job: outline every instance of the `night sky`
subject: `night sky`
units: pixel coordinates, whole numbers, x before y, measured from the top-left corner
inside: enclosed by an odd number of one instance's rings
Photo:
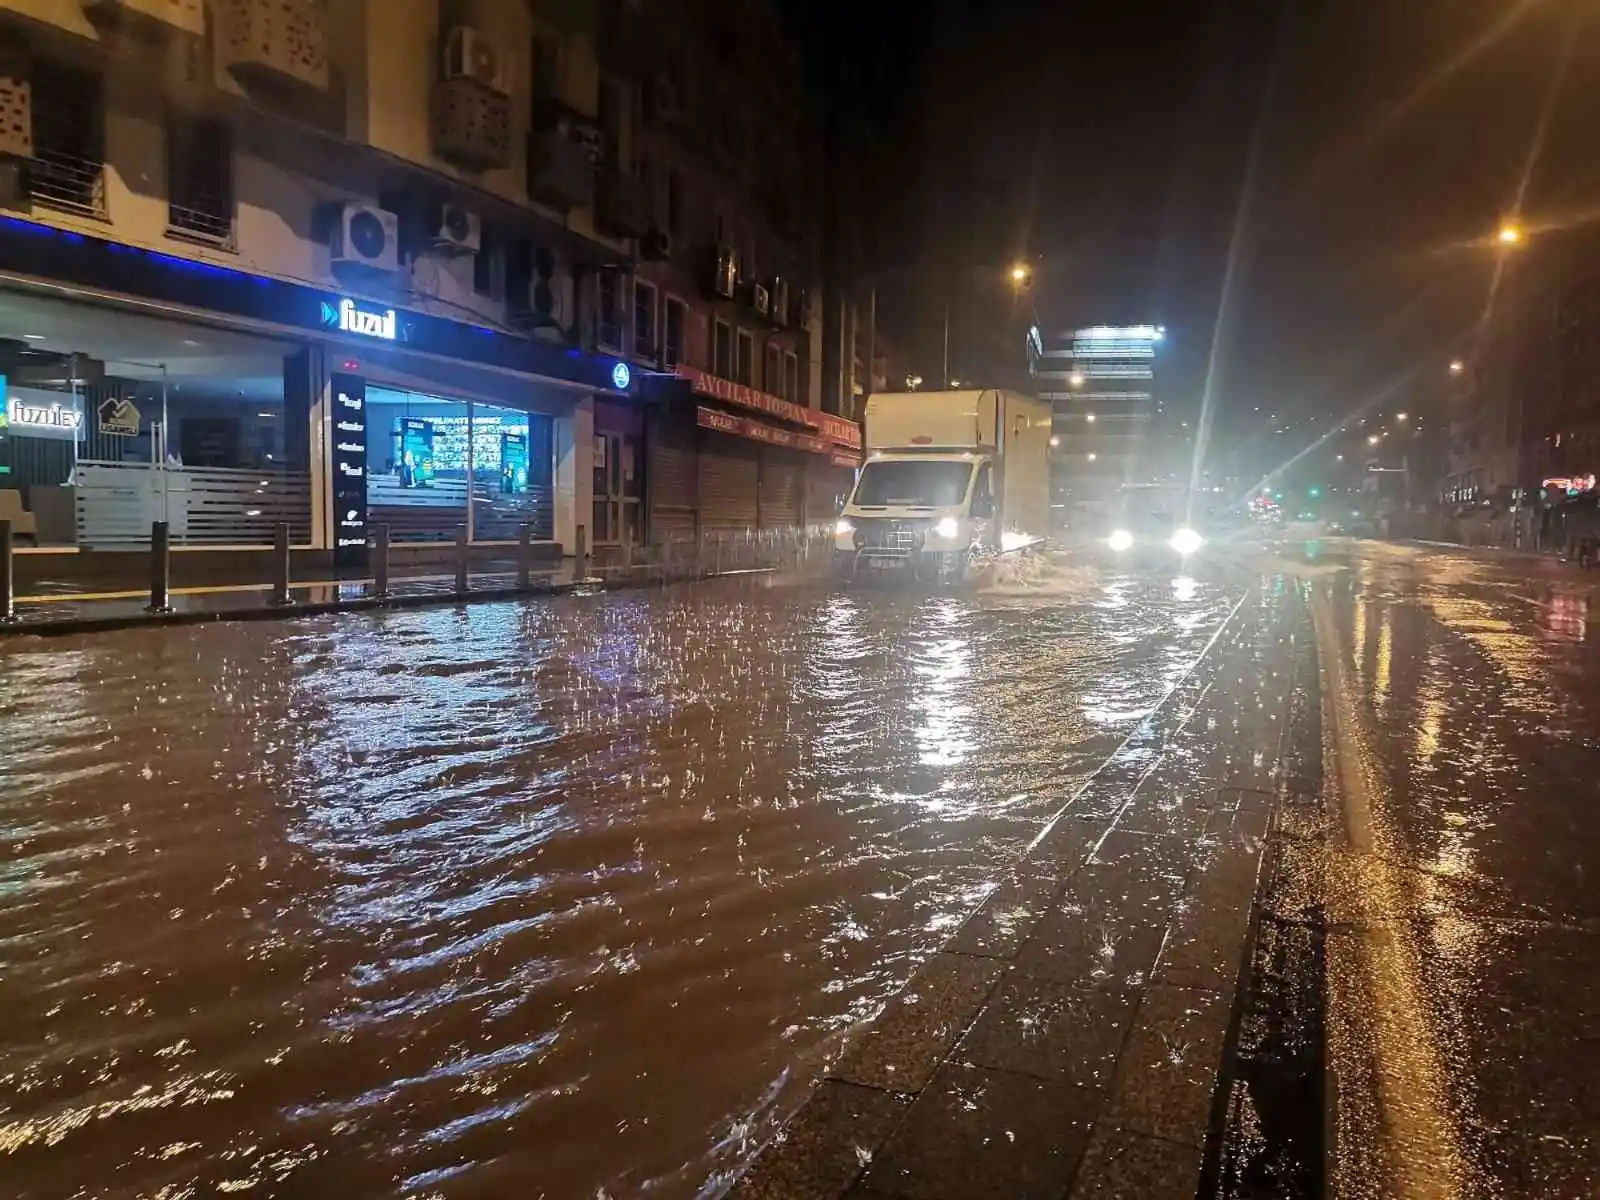
[[[1301,444],[1399,379],[1391,404],[1406,402],[1463,346],[1486,301],[1496,250],[1483,241],[1518,201],[1531,232],[1600,209],[1600,158],[1591,139],[1600,108],[1600,6],[1583,0],[1215,0],[1209,3],[828,2],[796,0],[794,24],[807,45],[816,95],[875,141],[864,187],[884,218],[867,239],[870,267],[903,285],[884,288],[880,311],[925,350],[938,331],[942,291],[925,278],[933,270],[1037,256],[1042,270],[1032,300],[1046,327],[1098,321],[1156,321],[1169,326],[1168,395],[1175,411],[1199,410],[1229,261],[1233,282],[1213,377],[1219,443],[1264,431],[1271,412],[1292,429],[1270,447]],[[972,277],[968,321],[980,323],[999,295]]]

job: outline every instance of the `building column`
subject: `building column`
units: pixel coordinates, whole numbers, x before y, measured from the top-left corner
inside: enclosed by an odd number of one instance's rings
[[[567,415],[555,418],[553,428],[555,466],[554,475],[554,534],[565,556],[576,554],[576,532],[579,525],[586,527],[586,545],[592,551],[594,541],[593,506],[594,402],[592,396],[580,400]]]

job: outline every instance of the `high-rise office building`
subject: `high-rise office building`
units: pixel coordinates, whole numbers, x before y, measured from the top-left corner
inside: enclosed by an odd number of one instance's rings
[[[1166,333],[1163,326],[1144,324],[1120,326],[1094,325],[1045,336],[1036,326],[1027,339],[1030,367],[1040,398],[1052,402],[1055,411],[1052,444],[1052,507],[1059,523],[1074,524],[1074,516],[1105,506],[1124,484],[1153,482],[1164,477],[1167,469],[1151,440],[1162,406],[1156,388],[1159,347]]]

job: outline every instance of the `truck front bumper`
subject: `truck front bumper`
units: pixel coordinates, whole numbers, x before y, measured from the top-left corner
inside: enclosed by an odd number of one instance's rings
[[[899,577],[927,581],[945,581],[964,577],[971,557],[968,550],[921,550],[898,551],[872,548],[858,550],[835,550],[833,560],[835,577],[850,579],[883,578]]]

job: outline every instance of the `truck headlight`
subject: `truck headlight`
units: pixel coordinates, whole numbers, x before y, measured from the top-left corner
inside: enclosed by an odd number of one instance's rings
[[[846,518],[840,518],[835,525],[834,532],[836,536],[846,536],[851,534],[856,530],[853,522]]]
[[[1187,556],[1196,553],[1204,544],[1203,538],[1191,528],[1181,528],[1172,535],[1169,544],[1173,550],[1181,555]]]
[[[957,519],[952,517],[946,517],[937,522],[933,529],[934,534],[941,539],[951,540],[957,538],[960,532],[960,525]]]
[[[1131,549],[1134,543],[1133,535],[1128,531],[1121,528],[1112,532],[1107,539],[1107,544],[1110,549],[1117,552],[1122,552]]]

